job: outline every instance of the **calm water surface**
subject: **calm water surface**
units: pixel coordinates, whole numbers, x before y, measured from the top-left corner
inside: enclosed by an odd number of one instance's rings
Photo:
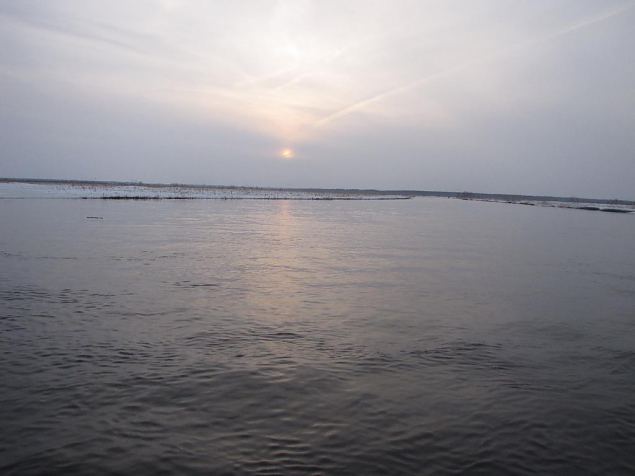
[[[439,199],[338,202],[264,201],[111,202],[96,200],[4,200],[0,200],[0,473],[4,474],[340,474],[635,474],[635,216]]]

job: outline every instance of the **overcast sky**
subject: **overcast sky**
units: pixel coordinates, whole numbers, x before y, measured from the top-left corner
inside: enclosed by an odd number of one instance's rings
[[[620,0],[411,0],[186,1],[0,0],[0,176],[153,181],[244,185],[397,188],[635,198],[635,2]]]

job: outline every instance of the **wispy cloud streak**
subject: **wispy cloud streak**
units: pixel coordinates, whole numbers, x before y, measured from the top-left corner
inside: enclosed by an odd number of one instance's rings
[[[313,127],[321,127],[380,101],[421,87],[432,82],[445,78],[472,68],[504,57],[516,51],[523,50],[591,26],[628,12],[635,7],[635,1],[621,7],[610,10],[592,18],[583,20],[572,24],[551,33],[500,49],[488,54],[430,74],[411,82],[389,89],[348,105],[314,122]]]

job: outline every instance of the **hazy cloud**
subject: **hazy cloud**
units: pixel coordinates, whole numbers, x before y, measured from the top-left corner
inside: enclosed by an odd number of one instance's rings
[[[480,1],[339,1],[319,0],[257,1],[122,1],[60,0],[53,2],[0,0],[0,145],[0,176],[95,178],[267,185],[409,188],[588,195],[635,198],[635,34],[635,2],[618,0]],[[296,160],[282,161],[277,153],[285,146],[296,150]]]

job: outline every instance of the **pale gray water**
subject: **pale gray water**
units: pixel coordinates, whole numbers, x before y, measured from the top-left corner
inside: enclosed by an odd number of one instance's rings
[[[634,474],[635,464],[635,216],[441,199],[343,202],[258,201],[113,202],[96,200],[0,200],[0,383],[0,472],[4,474],[457,474]]]

